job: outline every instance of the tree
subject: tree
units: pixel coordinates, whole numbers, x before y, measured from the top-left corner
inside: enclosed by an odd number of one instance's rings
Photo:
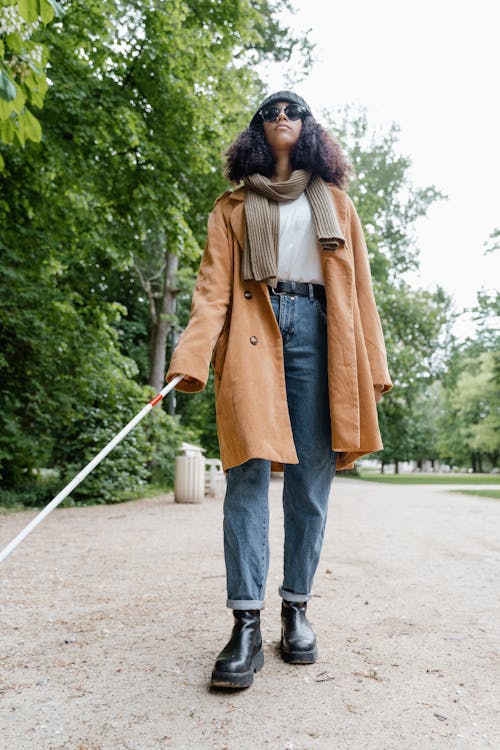
[[[77,465],[85,454],[131,416],[149,392],[135,382],[146,382],[147,349],[160,350],[171,321],[173,293],[191,284],[209,207],[222,182],[218,169],[220,144],[247,119],[248,104],[262,85],[247,63],[271,54],[273,48],[282,56],[298,42],[272,19],[278,4],[261,0],[202,0],[126,3],[114,0],[65,3],[64,27],[59,20],[37,30],[36,40],[48,49],[50,87],[38,116],[44,133],[39,143],[27,142],[23,150],[0,144],[5,161],[0,206],[0,294],[3,302],[0,312],[0,372],[3,384],[0,419],[0,470],[5,489],[29,486],[42,466],[62,476],[67,465]],[[131,444],[128,468],[117,453],[114,498],[118,498],[146,478],[157,457],[144,448],[139,428],[136,451]],[[157,420],[153,449],[170,440],[163,417]],[[92,492],[110,500],[111,488],[98,475]],[[177,258],[182,258],[182,270],[172,282]],[[20,385],[31,395],[27,401],[20,394]]]
[[[454,395],[454,403],[459,419],[458,428],[463,434],[465,440],[471,452],[473,466],[481,472],[483,465],[483,455],[487,458],[491,467],[496,468],[500,451],[500,395],[495,378],[495,360],[492,352],[484,352],[476,363],[475,372],[464,371],[459,377]]]
[[[500,327],[498,323],[500,315],[500,295],[482,290],[477,293],[477,302],[472,312],[477,325],[475,336],[463,342],[456,342],[447,363],[446,370],[442,378],[441,402],[442,407],[438,421],[438,448],[441,456],[451,464],[467,467],[471,466],[474,471],[481,471],[487,467],[494,468],[498,465],[500,424]]]
[[[483,289],[476,294],[476,305],[472,308],[473,318],[476,324],[476,333],[475,337],[467,342],[468,348],[474,347],[480,351],[490,350],[499,352],[500,344],[500,292],[497,291],[489,292]]]
[[[128,271],[118,282],[130,285],[130,272],[143,291],[136,298],[133,313],[140,315],[149,333],[149,383],[159,389],[165,370],[166,340],[174,318],[178,263],[195,268],[201,255],[200,243],[213,198],[225,185],[219,169],[221,144],[227,143],[248,118],[249,102],[260,92],[262,84],[249,64],[267,57],[282,59],[303,41],[294,38],[273,19],[279,5],[268,0],[220,0],[122,3],[117,0],[101,0],[90,5],[70,4],[66,11],[64,31],[57,23],[45,33],[51,52],[54,85],[43,118],[59,129],[60,136],[71,141],[72,154],[83,146],[82,163],[72,165],[80,172],[79,181],[92,184],[113,220],[113,229],[120,232],[120,246]],[[89,105],[82,113],[81,102],[89,100]],[[88,153],[93,155],[94,163],[89,163]]]

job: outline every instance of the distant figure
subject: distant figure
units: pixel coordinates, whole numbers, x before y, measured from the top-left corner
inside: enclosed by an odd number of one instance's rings
[[[307,103],[294,92],[280,91],[264,99],[248,126],[228,149],[226,172],[232,184],[244,184],[218,198],[209,219],[207,241],[194,292],[190,320],[173,355],[166,379],[185,374],[176,389],[187,392],[201,391],[206,385],[210,360],[215,373],[217,423],[221,457],[228,478],[224,507],[224,550],[227,579],[227,606],[235,612],[231,638],[216,660],[210,684],[230,688],[249,687],[264,661],[260,625],[269,563],[268,494],[271,468],[284,468],[283,504],[285,529],[281,627],[281,654],[286,663],[307,664],[317,660],[316,637],[305,615],[322,546],[331,484],[336,469],[350,468],[358,457],[382,449],[376,406],[382,393],[391,389],[382,330],[373,295],[369,262],[361,224],[352,201],[343,190],[350,169],[336,141],[316,122]]]

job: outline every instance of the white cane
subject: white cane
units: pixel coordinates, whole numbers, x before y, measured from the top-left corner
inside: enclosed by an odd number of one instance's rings
[[[153,398],[79,473],[50,502],[0,553],[0,564],[31,531],[78,486],[88,474],[92,471],[155,406],[172,390],[179,381],[183,379],[184,375],[178,375]]]

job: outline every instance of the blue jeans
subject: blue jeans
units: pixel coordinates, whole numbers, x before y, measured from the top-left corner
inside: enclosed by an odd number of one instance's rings
[[[302,602],[310,599],[313,580],[320,556],[327,514],[329,492],[335,471],[336,454],[332,450],[328,390],[327,366],[326,317],[320,302],[314,298],[271,294],[271,302],[282,334],[288,407],[299,464],[284,465],[283,509],[284,513],[284,576],[279,591],[282,598],[288,601]],[[224,503],[224,548],[227,582],[227,607],[234,609],[262,609],[269,566],[268,524],[269,520],[268,494],[270,478],[270,461],[256,458],[229,470],[227,474],[227,488]]]

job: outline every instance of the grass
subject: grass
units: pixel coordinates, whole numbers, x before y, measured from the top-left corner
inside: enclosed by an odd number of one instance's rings
[[[492,489],[488,489],[484,490],[452,490],[452,492],[459,494],[478,496],[483,497],[495,499],[500,499],[500,490]]]
[[[445,485],[462,484],[480,485],[496,484],[500,485],[500,475],[472,474],[420,474],[415,473],[403,474],[383,474],[368,472],[360,472],[359,478],[366,481],[379,482],[391,484],[441,484]]]

